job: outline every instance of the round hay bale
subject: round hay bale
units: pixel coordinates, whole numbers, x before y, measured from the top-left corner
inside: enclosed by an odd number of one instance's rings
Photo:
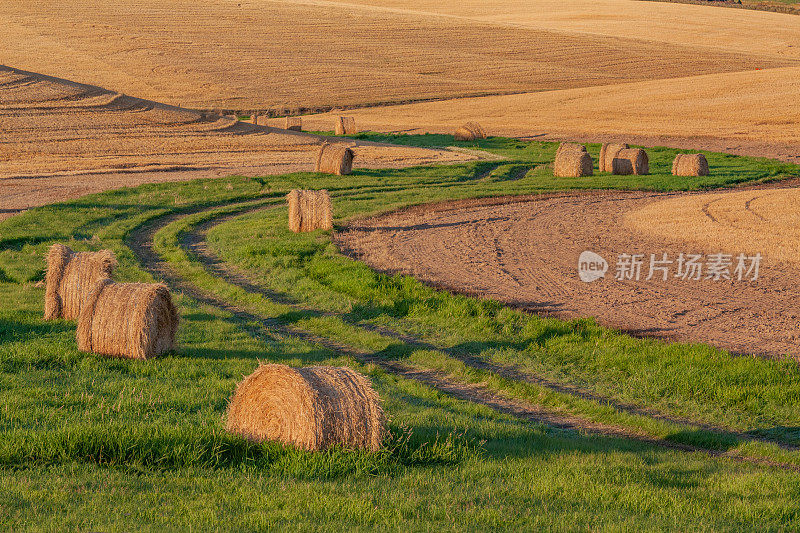
[[[345,145],[325,143],[320,148],[317,155],[315,170],[319,172],[337,175],[348,175],[352,173],[352,166],[354,155],[352,149]]]
[[[556,160],[562,152],[572,150],[582,152],[587,152],[586,146],[576,143],[572,143],[562,142],[559,146],[556,152]]]
[[[302,117],[286,117],[285,122],[285,129],[293,131],[302,131]]]
[[[102,279],[96,283],[79,316],[76,337],[79,351],[133,359],[147,359],[169,352],[174,348],[178,322],[178,314],[167,288],[164,284],[115,283],[108,279]]]
[[[296,189],[287,193],[289,229],[294,232],[307,232],[319,229],[328,230],[333,228],[332,215],[332,206],[330,196],[327,190],[306,190]]]
[[[477,122],[469,122],[456,130],[454,134],[454,140],[459,141],[473,141],[477,139],[485,139],[487,136],[483,128]]]
[[[708,176],[710,173],[708,163],[706,157],[702,154],[678,154],[673,162],[672,173],[675,176]]]
[[[554,164],[554,175],[557,177],[581,177],[593,175],[593,160],[588,152],[572,148],[568,148],[560,151],[557,155]]]
[[[71,320],[78,318],[83,304],[97,280],[111,276],[117,265],[117,261],[113,252],[109,250],[104,250],[97,252],[75,252],[65,245],[55,243],[50,249],[47,256],[46,288],[44,310],[45,321],[60,318]]]
[[[355,119],[354,117],[338,117],[337,121],[335,125],[335,135],[355,135],[358,133],[358,129],[356,128]]]
[[[599,160],[599,168],[600,172],[612,172],[613,168],[613,160],[621,150],[629,149],[629,145],[625,143],[621,144],[607,144],[602,144]]]
[[[379,398],[366,377],[346,367],[320,366],[297,368],[276,364],[261,365],[238,385],[228,407],[227,430],[255,442],[278,441],[311,451],[322,450],[334,445],[374,451],[379,450],[385,431],[385,420]]]
[[[645,175],[649,174],[649,159],[647,153],[642,149],[625,149],[620,151],[612,161],[612,172],[616,175]]]

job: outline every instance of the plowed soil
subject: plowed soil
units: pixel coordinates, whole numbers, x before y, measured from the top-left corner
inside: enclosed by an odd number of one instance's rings
[[[660,202],[691,200],[699,195],[628,192],[552,194],[520,200],[471,201],[420,207],[354,222],[336,238],[343,251],[382,271],[409,274],[434,285],[455,291],[496,299],[533,312],[565,318],[594,316],[601,324],[641,336],[652,336],[668,340],[709,343],[736,353],[800,357],[800,312],[795,305],[800,296],[798,265],[781,261],[772,248],[765,247],[758,280],[685,280],[675,277],[677,266],[673,264],[665,282],[660,271],[648,282],[650,253],[676,261],[680,253],[713,254],[721,251],[714,242],[692,243],[665,232],[644,234],[630,228],[624,215]],[[578,278],[578,256],[585,250],[595,251],[610,263],[605,278],[586,284]],[[645,254],[640,280],[615,280],[618,254]],[[744,244],[741,253],[756,251],[757,243]]]

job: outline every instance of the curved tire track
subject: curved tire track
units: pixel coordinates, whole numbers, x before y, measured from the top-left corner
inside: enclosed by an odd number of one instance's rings
[[[723,457],[728,459],[800,472],[800,466],[758,458],[741,456],[666,440],[616,426],[595,422],[575,416],[557,412],[489,390],[483,386],[456,381],[440,372],[417,367],[382,357],[380,353],[371,353],[302,330],[276,320],[253,314],[191,284],[171,268],[153,249],[153,239],[156,232],[185,216],[219,208],[218,205],[161,217],[140,226],[130,233],[126,242],[146,270],[169,285],[174,290],[178,290],[204,304],[219,308],[232,314],[237,325],[256,338],[269,337],[265,330],[321,346],[332,351],[348,355],[365,364],[374,364],[395,375],[422,383],[455,398],[480,404],[507,415],[556,428],[573,430],[606,437],[629,439],[670,449],[688,452],[700,452],[713,457]],[[200,237],[212,226],[252,211],[273,208],[278,205],[251,206],[208,220],[187,235],[181,245],[190,252],[196,254],[206,268],[214,275],[249,292],[255,288],[263,297],[273,299],[281,296],[256,287],[216,258],[205,248],[205,240]],[[512,369],[499,366],[462,355],[458,358],[470,366],[491,371],[509,379],[519,379],[547,386],[547,381],[521,374]],[[393,336],[410,344],[427,349],[441,350],[420,340],[375,326],[367,326],[376,331]],[[740,435],[745,438],[781,444],[773,441]],[[248,323],[259,323],[261,328],[248,327]],[[561,392],[574,393],[562,388]]]

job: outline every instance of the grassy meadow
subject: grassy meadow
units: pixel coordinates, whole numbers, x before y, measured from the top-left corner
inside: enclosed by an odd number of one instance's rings
[[[525,314],[494,302],[434,290],[409,277],[381,275],[337,252],[329,231],[295,235],[287,229],[284,195],[292,188],[327,188],[332,194],[336,223],[413,204],[452,199],[592,188],[675,190],[714,188],[800,176],[800,167],[768,160],[707,153],[712,175],[705,178],[675,178],[669,173],[676,150],[650,148],[651,176],[613,176],[603,173],[580,179],[555,178],[549,166],[557,145],[500,138],[462,144],[445,135],[393,136],[364,133],[358,138],[419,146],[470,146],[505,156],[502,161],[391,170],[358,170],[345,178],[308,173],[260,177],[234,177],[135,187],[38,208],[0,223],[0,522],[6,530],[209,530],[248,531],[272,529],[444,530],[564,530],[784,530],[797,528],[800,511],[800,438],[800,373],[795,362],[738,357],[707,346],[636,339],[598,326],[592,319],[562,321]],[[113,249],[121,263],[114,278],[123,281],[153,281],[130,247],[133,231],[172,215],[180,215],[154,233],[154,250],[188,286],[243,311],[239,314],[183,291],[172,291],[181,316],[179,347],[174,354],[144,362],[115,360],[76,351],[74,322],[42,320],[44,253],[53,242],[63,242],[77,250]],[[254,444],[224,432],[225,408],[237,382],[261,363],[348,365],[369,376],[383,400],[391,431],[384,448],[374,455],[340,448],[314,454],[274,443]],[[507,415],[479,403],[456,399],[431,387],[359,361],[352,352],[439,372],[460,383],[480,384],[497,394],[591,423],[602,424],[697,451],[684,451],[615,436],[552,427]],[[248,282],[242,284],[215,274],[187,247],[187,238],[222,216],[226,221],[211,226],[206,237],[210,250]],[[349,348],[341,351],[288,334],[266,321]],[[588,147],[596,161],[600,146]]]

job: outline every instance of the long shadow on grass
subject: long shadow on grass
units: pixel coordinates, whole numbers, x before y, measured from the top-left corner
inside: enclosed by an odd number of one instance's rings
[[[0,467],[24,468],[39,465],[79,462],[150,471],[167,471],[188,468],[224,469],[245,468],[303,479],[327,479],[350,476],[390,474],[402,467],[452,465],[482,455],[479,443],[470,442],[454,432],[443,433],[441,438],[425,439],[402,427],[391,427],[381,450],[372,453],[335,447],[321,452],[310,452],[275,442],[253,443],[217,428],[182,427],[143,425],[134,426],[109,424],[101,426],[77,426],[51,431],[15,430],[6,433],[0,449]]]
[[[74,331],[75,327],[74,323],[68,322],[63,320],[45,321],[35,321],[36,318],[26,316],[26,320],[22,320],[18,321],[5,319],[0,319],[0,342],[9,342],[22,341],[33,338],[37,338],[45,336],[59,335],[70,331]]]

